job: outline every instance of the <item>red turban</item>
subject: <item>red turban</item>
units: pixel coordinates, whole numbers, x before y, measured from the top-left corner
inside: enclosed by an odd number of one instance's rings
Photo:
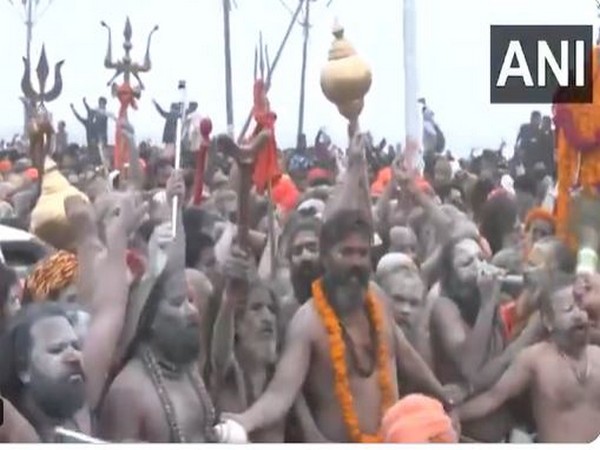
[[[382,430],[384,442],[389,443],[458,443],[458,438],[453,428],[451,419],[445,412],[441,403],[435,399],[419,394],[411,394],[400,400],[386,412],[382,422]]]

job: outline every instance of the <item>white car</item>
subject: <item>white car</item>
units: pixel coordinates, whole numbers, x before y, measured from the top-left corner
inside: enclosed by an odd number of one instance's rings
[[[12,267],[17,273],[20,278],[24,278],[35,264],[50,254],[55,250],[35,236],[25,231],[4,225],[0,225],[0,261],[4,262],[7,266]]]

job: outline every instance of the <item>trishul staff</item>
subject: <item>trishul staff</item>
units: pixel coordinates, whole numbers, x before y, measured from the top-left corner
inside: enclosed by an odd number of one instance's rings
[[[130,53],[133,46],[131,42],[132,33],[132,29],[129,17],[127,17],[124,32],[124,42],[123,46],[125,53],[122,59],[114,62],[112,58],[112,36],[111,29],[103,20],[100,24],[108,30],[108,47],[104,63],[105,67],[111,70],[115,70],[115,74],[107,84],[112,86],[112,94],[118,98],[120,105],[118,116],[118,120],[122,122],[127,121],[127,113],[130,106],[135,109],[137,109],[136,99],[139,99],[144,86],[138,74],[149,72],[151,68],[150,51],[151,38],[154,32],[158,29],[158,25],[153,28],[148,37],[146,51],[143,63],[139,64],[132,61]],[[127,139],[117,126],[115,136],[114,167],[120,171],[129,159],[129,152]],[[131,75],[138,81],[138,86],[131,86]],[[123,82],[119,85],[114,81],[121,75],[123,75]]]
[[[277,149],[274,134],[274,126],[276,115],[271,111],[269,102],[266,95],[265,72],[265,56],[261,38],[260,55],[260,77],[258,77],[259,62],[258,51],[255,51],[254,75],[255,81],[253,90],[254,100],[253,115],[256,125],[247,145],[240,146],[228,135],[219,135],[216,141],[219,149],[235,159],[239,172],[238,195],[238,229],[237,242],[240,247],[250,253],[249,237],[249,206],[251,185],[254,184],[259,194],[263,194],[270,185],[279,170],[277,166]]]
[[[23,58],[24,64],[24,71],[21,83],[21,89],[31,108],[33,115],[27,127],[30,141],[30,152],[33,166],[38,170],[38,182],[41,186],[43,176],[45,156],[49,153],[51,147],[53,131],[50,116],[46,109],[45,104],[58,98],[62,91],[63,85],[61,70],[64,60],[56,63],[54,69],[54,85],[48,90],[46,84],[49,73],[49,68],[44,45],[42,48],[41,55],[36,70],[37,79],[39,86],[38,92],[33,88],[31,78],[31,66],[30,62],[27,58]]]

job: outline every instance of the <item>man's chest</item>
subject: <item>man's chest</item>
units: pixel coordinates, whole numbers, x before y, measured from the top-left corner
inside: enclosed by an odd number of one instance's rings
[[[150,442],[170,442],[183,440],[187,442],[206,442],[206,430],[214,425],[208,422],[211,415],[212,404],[210,398],[206,398],[198,392],[187,377],[175,379],[164,379],[161,387],[157,388],[153,387],[153,395],[147,397],[147,409],[148,413],[144,422],[144,432]]]
[[[592,360],[576,362],[554,355],[545,360],[545,364],[536,367],[535,380],[532,391],[535,402],[546,407],[551,407],[563,410],[571,409],[584,404],[595,405],[600,409],[600,361]]]

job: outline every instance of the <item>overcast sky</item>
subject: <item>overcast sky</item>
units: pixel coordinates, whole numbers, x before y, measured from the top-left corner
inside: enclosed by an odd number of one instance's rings
[[[107,44],[107,32],[99,25],[102,19],[113,28],[113,57],[122,57],[122,33],[126,16],[130,16],[133,28],[134,58],[141,61],[149,32],[156,23],[161,27],[153,38],[151,52],[153,69],[141,78],[147,87],[132,120],[139,138],[161,139],[163,123],[150,102],[154,97],[166,107],[177,98],[177,80],[187,79],[189,99],[199,101],[199,112],[211,117],[216,131],[225,130],[226,123],[222,15],[222,0],[54,0],[35,26],[33,34],[32,57],[36,64],[43,42],[51,65],[62,58],[66,60],[63,71],[64,89],[61,97],[50,106],[55,118],[66,120],[71,140],[83,141],[83,128],[70,112],[69,103],[84,111],[81,99],[85,96],[94,104],[100,94],[109,98],[109,108],[116,111],[118,104],[106,84],[113,74],[102,66]],[[497,146],[504,137],[512,144],[519,124],[527,120],[533,106],[489,105],[489,25],[494,24],[596,24],[595,0],[418,0],[419,94],[427,99],[447,137],[448,147],[459,153],[468,153],[471,147]],[[319,76],[331,42],[331,27],[336,16],[344,26],[347,37],[372,68],[373,81],[361,119],[362,128],[371,130],[376,138],[385,137],[392,143],[404,138],[403,95],[402,2],[398,0],[333,0],[328,8],[327,0],[317,0],[311,7],[312,25],[309,42],[306,93],[305,131],[311,141],[320,126],[325,126],[339,144],[344,142],[345,124],[335,107],[328,103],[320,89]],[[261,29],[272,59],[287,27],[297,0],[237,0],[231,15],[235,127],[238,132],[251,106],[254,47]],[[26,32],[20,0],[0,0],[0,137],[10,137],[22,128],[22,108],[19,100]],[[296,24],[275,73],[270,98],[273,109],[278,113],[277,137],[281,146],[292,145],[296,140],[302,44],[302,28]],[[49,0],[40,0],[39,12],[44,11]]]

